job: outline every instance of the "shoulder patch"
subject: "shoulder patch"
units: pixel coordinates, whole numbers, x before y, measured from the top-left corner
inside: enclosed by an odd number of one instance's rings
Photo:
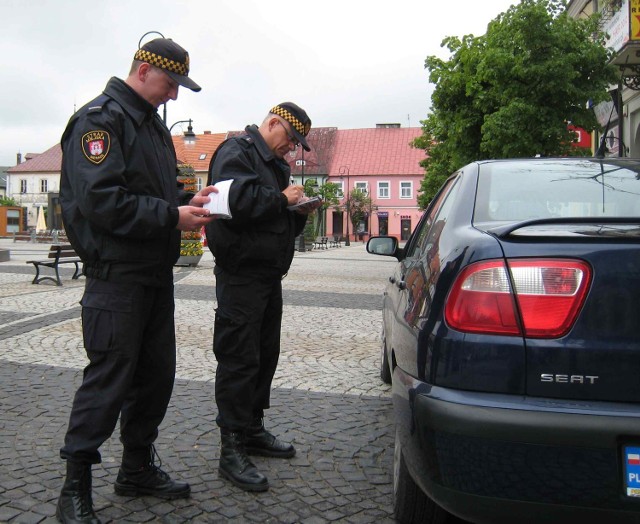
[[[104,161],[109,152],[110,146],[110,136],[108,132],[101,130],[87,132],[82,136],[81,143],[82,149],[85,156],[89,161],[97,165]]]

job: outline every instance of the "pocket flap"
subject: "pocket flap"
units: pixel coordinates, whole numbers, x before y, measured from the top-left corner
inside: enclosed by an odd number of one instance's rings
[[[125,312],[132,312],[132,301],[131,297],[114,294],[90,292],[85,292],[80,302],[83,307],[86,307],[110,311]]]

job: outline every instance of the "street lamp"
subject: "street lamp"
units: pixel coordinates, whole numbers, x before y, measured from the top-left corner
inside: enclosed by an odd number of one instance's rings
[[[350,209],[349,179],[349,166],[341,166],[339,169],[340,178],[342,181],[344,173],[346,173],[347,184],[346,203],[346,215],[347,213],[346,222],[346,235],[345,246],[350,246],[349,233]]]
[[[163,34],[157,31],[152,30],[147,32],[143,34],[139,41],[138,45],[138,49],[140,49],[142,45],[142,42],[145,37],[150,34],[156,34],[160,36],[161,38],[165,38]],[[166,126],[167,118],[167,112],[166,101],[163,105],[163,121]]]
[[[192,124],[192,118],[187,120],[181,120],[174,123],[169,127],[169,134],[174,126],[181,123],[188,123],[187,131],[184,132],[184,139],[185,143],[193,143],[196,139],[196,135],[193,131]]]
[[[304,252],[306,249],[305,244],[304,231],[304,229],[299,238],[299,242],[298,249],[299,252]],[[301,176],[301,184],[304,188],[304,169],[305,165],[304,158],[304,148],[300,148],[302,149]],[[304,194],[303,192],[303,196],[304,198]],[[308,221],[308,216],[307,219]]]

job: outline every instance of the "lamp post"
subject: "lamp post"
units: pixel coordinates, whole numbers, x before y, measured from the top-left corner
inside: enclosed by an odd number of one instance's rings
[[[350,209],[349,179],[349,166],[341,166],[339,169],[340,179],[343,180],[343,175],[346,174],[347,183],[346,202],[346,235],[345,246],[350,246],[349,233]]]
[[[145,37],[150,34],[156,34],[160,36],[161,38],[165,38],[163,34],[158,31],[153,30],[147,32],[143,34],[139,41],[138,45],[138,49],[140,49],[142,45],[142,42]],[[163,106],[163,121],[166,126],[167,118],[167,112],[166,103],[164,103]]]
[[[193,131],[192,124],[192,118],[187,120],[181,120],[174,123],[169,127],[169,134],[174,126],[181,123],[188,123],[187,131],[184,132],[184,139],[186,143],[193,143],[196,139],[196,135]]]
[[[304,228],[300,235],[299,239],[298,252],[306,252],[304,233]],[[304,148],[300,148],[302,149],[301,176],[301,184],[304,188],[304,169],[305,165],[304,160]],[[306,222],[305,224],[305,230],[306,228]],[[307,219],[308,221],[308,216]]]

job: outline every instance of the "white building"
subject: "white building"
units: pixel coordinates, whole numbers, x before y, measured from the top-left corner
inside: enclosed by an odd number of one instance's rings
[[[21,156],[17,155],[18,164],[6,170],[6,194],[8,198],[13,198],[17,206],[26,208],[26,228],[36,227],[39,208],[43,208],[46,216],[54,216],[48,212],[48,206],[57,204],[60,184],[61,161],[62,155],[60,145],[58,144],[41,154],[28,154],[25,161],[21,163]],[[50,218],[47,222],[48,229],[61,229],[60,224],[52,224]]]

